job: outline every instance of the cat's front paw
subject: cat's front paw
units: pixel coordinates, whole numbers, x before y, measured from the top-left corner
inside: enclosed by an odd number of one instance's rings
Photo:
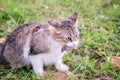
[[[35,74],[40,75],[38,76],[43,76],[44,74],[44,72],[42,68],[40,69],[39,67],[39,69],[36,67],[33,68]]]
[[[69,67],[67,65],[63,64],[62,64],[56,68],[58,69],[57,70],[65,72],[63,71],[69,71]]]
[[[34,73],[40,76],[44,76],[44,72],[42,71],[34,71]]]
[[[61,71],[69,71],[69,67],[67,65],[63,64],[61,66]]]

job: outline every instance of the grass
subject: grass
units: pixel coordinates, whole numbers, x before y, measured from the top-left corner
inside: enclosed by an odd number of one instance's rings
[[[96,78],[98,78],[102,80],[108,80],[106,79],[111,78],[116,80],[120,80],[120,68],[117,67],[111,64],[111,61],[107,61],[106,57],[108,56],[117,55],[115,56],[120,56],[120,1],[118,0],[70,0],[40,0],[0,0],[0,38],[6,37],[9,34],[8,31],[9,28],[14,29],[20,25],[25,23],[36,22],[47,23],[47,20],[54,19],[62,19],[64,18],[73,12],[78,12],[79,16],[79,22],[80,38],[81,44],[79,45],[79,49],[75,51],[71,51],[68,55],[65,56],[63,61],[68,65],[70,66],[70,71],[77,75],[78,80],[92,80]],[[32,70],[27,67],[16,70],[17,69],[4,70],[0,69],[1,80],[41,80],[43,79],[42,78],[34,74]],[[49,73],[43,80],[48,80],[52,77],[52,73]],[[54,68],[51,66],[47,67],[53,70]],[[73,79],[68,79],[71,80]]]

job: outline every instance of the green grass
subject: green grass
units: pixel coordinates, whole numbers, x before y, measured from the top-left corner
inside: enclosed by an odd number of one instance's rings
[[[106,56],[110,56],[115,55],[120,56],[120,1],[118,0],[111,0],[111,2],[108,1],[110,0],[0,0],[0,38],[5,37],[10,33],[7,32],[8,28],[14,29],[19,26],[18,25],[26,23],[35,22],[47,23],[48,20],[53,19],[62,19],[71,14],[74,12],[78,12],[79,16],[79,21],[80,38],[81,44],[79,45],[79,49],[75,51],[71,51],[68,55],[65,56],[63,61],[68,65],[70,66],[70,71],[77,75],[78,79],[79,80],[87,80],[91,79],[92,80],[95,78],[102,78],[100,79],[105,80],[108,76],[116,80],[120,80],[120,69],[110,63],[112,62],[106,60]],[[0,70],[1,80],[32,80],[41,80],[42,78],[34,74],[32,70],[29,68],[25,67],[18,70],[14,69],[6,70]],[[52,74],[50,72],[44,80],[48,80],[51,78]],[[50,69],[53,70],[53,67],[49,66]],[[71,80],[73,79],[68,79]]]

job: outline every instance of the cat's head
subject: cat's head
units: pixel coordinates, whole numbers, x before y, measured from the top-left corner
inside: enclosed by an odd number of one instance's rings
[[[78,14],[76,12],[74,13],[69,17],[63,20],[54,20],[48,21],[49,24],[52,31],[52,37],[57,41],[63,43],[69,47],[76,48],[77,48],[79,41],[78,37],[79,39],[79,32],[77,22]]]

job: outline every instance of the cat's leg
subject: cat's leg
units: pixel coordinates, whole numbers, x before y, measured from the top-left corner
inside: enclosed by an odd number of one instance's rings
[[[30,62],[32,65],[34,72],[38,75],[43,76],[44,75],[43,64],[42,58],[37,56],[37,55],[33,56],[29,56]]]
[[[66,71],[69,71],[69,67],[63,63],[62,64],[62,59],[58,59],[60,60],[56,60],[55,66],[58,71],[64,71],[62,72]]]

